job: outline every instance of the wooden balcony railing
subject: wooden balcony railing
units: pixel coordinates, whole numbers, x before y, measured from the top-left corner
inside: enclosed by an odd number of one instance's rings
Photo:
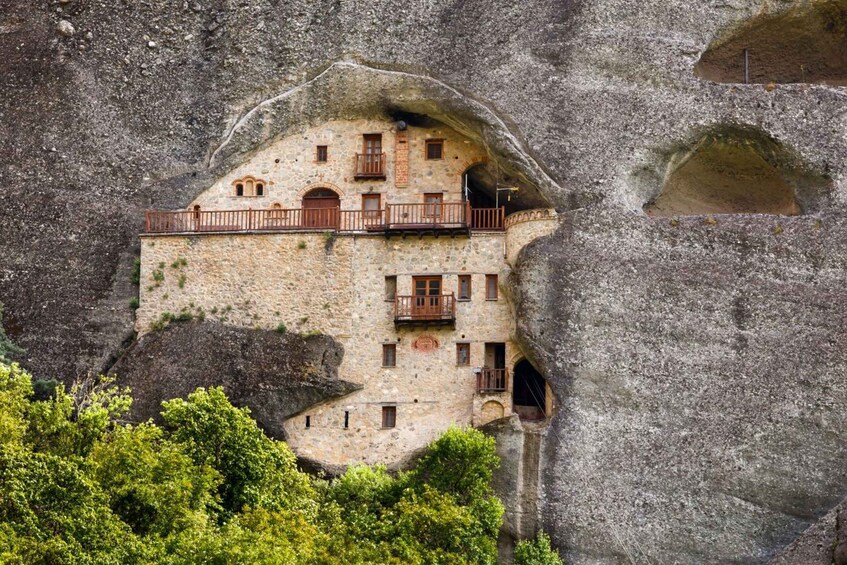
[[[470,204],[460,203],[395,204],[386,206],[386,221],[388,228],[400,227],[407,229],[417,226],[424,228],[445,228],[454,227],[465,228],[469,227],[470,213]]]
[[[385,153],[376,153],[372,154],[356,154],[355,161],[355,178],[363,179],[366,178],[385,178],[385,165],[386,157]]]
[[[395,296],[395,324],[433,323],[443,324],[455,322],[455,307],[456,303],[454,294],[444,295],[409,296]]]
[[[344,232],[393,232],[414,231],[427,232],[476,230],[481,231],[503,231],[503,209],[471,209],[467,203],[442,203],[438,204],[402,204],[388,205],[382,210],[344,210],[330,208],[188,211],[146,211],[144,233],[231,232],[304,230]]]
[[[486,393],[503,392],[507,391],[507,369],[492,369],[485,367],[477,369],[477,393]]]
[[[471,229],[482,231],[500,231],[504,229],[505,219],[505,207],[498,208],[481,208],[471,209]]]

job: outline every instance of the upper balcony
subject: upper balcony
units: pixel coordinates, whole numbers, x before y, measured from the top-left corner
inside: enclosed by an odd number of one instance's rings
[[[186,233],[315,231],[341,233],[381,233],[387,236],[395,234],[436,235],[467,235],[471,232],[496,232],[505,230],[505,208],[471,208],[468,203],[430,203],[426,204],[404,204],[386,205],[385,209],[371,210],[342,210],[338,208],[321,208],[234,210],[146,211],[144,234],[179,234]]]
[[[456,300],[454,294],[444,294],[442,295],[413,295],[405,296],[399,295],[395,297],[394,312],[395,326],[420,326],[441,325],[454,326],[456,318]]]
[[[498,369],[494,369],[486,367],[483,367],[474,369],[477,379],[477,393],[482,394],[507,392],[507,382],[508,374],[507,369],[503,368]]]
[[[379,180],[383,180],[386,178],[385,171],[386,153],[367,153],[365,154],[356,154],[355,159],[355,169],[354,178],[360,180],[368,179]]]

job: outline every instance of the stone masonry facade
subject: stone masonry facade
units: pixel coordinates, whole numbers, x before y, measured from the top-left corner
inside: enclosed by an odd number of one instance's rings
[[[506,229],[450,237],[430,234],[405,237],[370,233],[336,234],[318,229],[270,233],[175,233],[142,235],[140,304],[135,322],[139,335],[161,326],[162,315],[202,317],[241,327],[330,335],[345,347],[338,377],[364,386],[360,391],[312,407],[286,420],[285,437],[297,454],[331,468],[358,463],[400,464],[452,425],[478,425],[512,414],[510,381],[503,392],[477,393],[476,370],[494,366],[493,347],[504,348],[507,371],[524,357],[513,338],[513,309],[500,287],[506,280],[519,250],[530,241],[552,232],[557,224],[553,211],[521,211],[507,218]],[[314,186],[338,193],[342,209],[361,208],[360,194],[379,192],[386,203],[420,203],[424,192],[443,192],[445,202],[462,200],[462,175],[469,166],[484,160],[484,152],[446,127],[393,132],[391,122],[331,122],[278,141],[215,183],[188,206],[209,210],[261,209],[278,202],[285,208],[299,208],[302,196]],[[459,277],[470,275],[471,298],[456,301],[454,325],[395,325],[395,296],[414,295],[414,277],[440,277],[441,293],[459,295]],[[359,181],[353,179],[354,158],[364,133],[382,132],[387,169],[384,179]],[[407,138],[408,154],[406,188],[396,186],[394,134]],[[234,197],[233,182],[248,177],[266,182],[265,196]],[[443,160],[425,160],[425,139],[444,139]],[[327,146],[327,163],[315,164],[316,145]],[[394,366],[384,366],[386,349],[393,350]],[[469,349],[469,360],[460,363],[459,349]],[[492,277],[496,277],[497,292],[491,296]]]

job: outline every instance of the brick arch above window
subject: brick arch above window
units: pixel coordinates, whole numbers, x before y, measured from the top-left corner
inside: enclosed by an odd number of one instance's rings
[[[325,182],[316,182],[308,185],[300,189],[297,194],[297,197],[301,199],[309,192],[314,189],[318,188],[322,188],[331,190],[336,193],[340,198],[345,196],[344,192],[338,186],[331,183]]]
[[[267,195],[269,183],[263,179],[249,175],[232,181],[232,194],[235,196],[249,196],[247,197],[263,196]]]

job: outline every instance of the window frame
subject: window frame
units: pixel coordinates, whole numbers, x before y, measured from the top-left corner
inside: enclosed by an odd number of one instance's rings
[[[316,145],[315,163],[328,163],[328,145]]]
[[[440,161],[444,160],[444,139],[426,139],[425,142],[425,146],[424,157],[426,161]],[[430,146],[440,146],[439,157],[430,157]]]
[[[395,368],[397,365],[397,350],[396,343],[382,343],[382,368]],[[389,358],[388,351],[392,351],[390,360]],[[385,364],[389,361],[393,364]]]
[[[391,429],[396,428],[397,416],[397,405],[383,405],[382,408],[382,429]]]
[[[486,274],[486,287],[485,292],[487,301],[495,301],[499,300],[499,276],[496,274]],[[495,282],[492,288],[491,283],[492,279]],[[493,297],[491,291],[493,287],[493,289]]]
[[[424,206],[423,217],[428,218],[439,218],[443,216],[444,192],[429,192],[423,194],[423,200]],[[432,202],[428,201],[429,198],[438,199]]]
[[[471,350],[469,342],[456,342],[456,365],[460,367],[466,367],[471,365]],[[464,351],[466,355],[464,363],[462,361],[461,352]]]
[[[385,302],[395,302],[397,294],[397,275],[385,275]],[[389,281],[393,281],[394,294],[389,297],[388,293]]]
[[[458,275],[457,296],[457,301],[471,301],[472,297],[472,276],[468,274],[464,274],[462,275]],[[466,280],[467,282],[467,296],[462,296],[462,282]]]

